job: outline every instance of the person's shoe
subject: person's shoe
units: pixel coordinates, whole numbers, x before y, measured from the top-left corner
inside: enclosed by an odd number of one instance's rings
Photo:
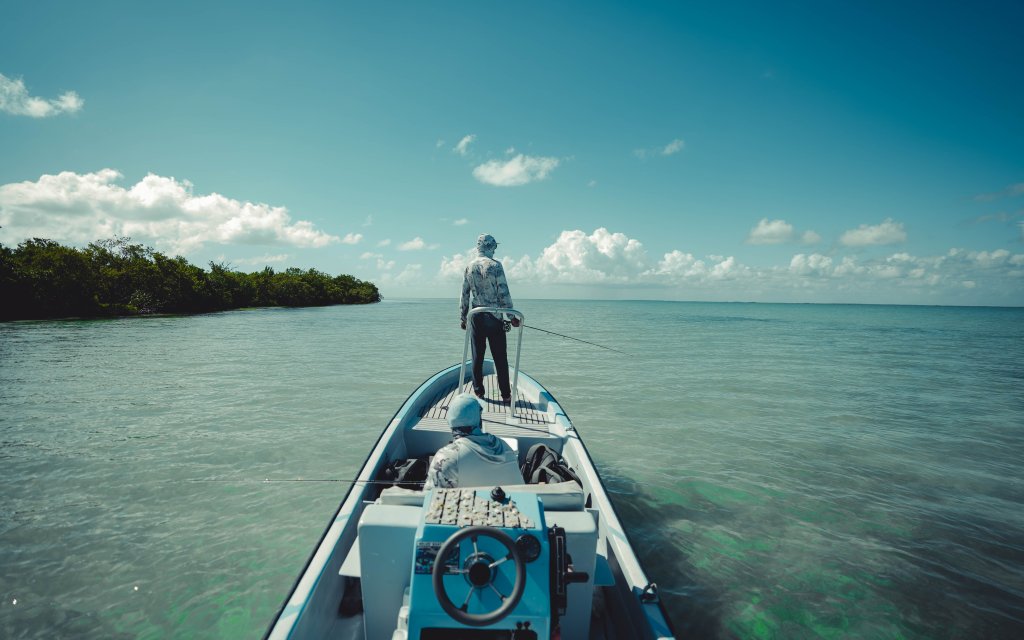
[[[480,399],[484,399],[485,395],[484,391],[480,391],[474,390],[474,394]]]
[[[504,404],[511,404],[511,396],[509,395],[503,395],[501,401]]]

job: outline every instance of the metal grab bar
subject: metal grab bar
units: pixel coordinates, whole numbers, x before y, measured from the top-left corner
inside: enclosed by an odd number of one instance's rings
[[[475,314],[484,312],[505,314],[519,318],[519,334],[517,342],[513,381],[511,390],[510,413],[513,418],[517,417],[515,411],[520,357],[522,341],[522,334],[525,324],[525,317],[520,311],[509,308],[487,307],[477,307],[470,310],[467,314],[466,323],[467,323],[464,350],[459,373],[459,390],[465,383],[465,370],[472,329],[472,319]]]

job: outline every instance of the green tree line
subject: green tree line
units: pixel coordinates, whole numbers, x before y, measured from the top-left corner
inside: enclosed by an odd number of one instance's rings
[[[288,306],[317,306],[380,302],[381,296],[375,284],[347,275],[331,276],[313,269],[290,268],[276,273],[270,266],[253,273],[245,273],[211,262],[208,270],[191,264],[181,256],[171,257],[123,237],[94,242],[83,249],[64,246],[55,241],[37,238],[23,242],[13,249],[0,244],[0,320],[114,316],[156,313],[186,314],[218,311],[247,307]]]

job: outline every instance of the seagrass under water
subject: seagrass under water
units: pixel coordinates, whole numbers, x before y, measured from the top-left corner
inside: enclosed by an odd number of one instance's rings
[[[1024,632],[1024,490],[1020,479],[1024,470],[1024,310],[869,306],[517,301],[530,324],[624,350],[629,357],[528,330],[521,366],[555,395],[584,437],[647,571],[658,582],[681,636],[704,638],[1017,638]],[[253,483],[266,478],[346,478],[354,476],[382,428],[414,388],[461,356],[463,338],[453,301],[391,301],[367,307],[243,311],[202,316],[0,324],[0,637],[246,638],[262,634],[345,491],[339,483]],[[194,479],[240,480],[199,484]]]

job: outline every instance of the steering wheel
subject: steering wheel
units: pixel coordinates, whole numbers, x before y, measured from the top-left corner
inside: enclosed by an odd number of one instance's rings
[[[522,597],[525,587],[526,570],[524,559],[511,537],[499,530],[483,526],[473,526],[458,531],[450,536],[442,545],[437,554],[432,573],[433,590],[443,610],[457,622],[470,626],[484,626],[498,622],[512,612]],[[442,559],[447,557],[453,548],[458,549],[461,542],[469,537],[473,544],[473,552],[456,573],[464,576],[471,587],[461,607],[455,606],[446,590],[443,579],[446,574],[445,564]],[[502,604],[497,608],[482,614],[472,614],[468,612],[468,606],[474,591],[489,587],[500,599]],[[509,560],[513,561],[515,574],[512,591],[508,596],[501,593],[493,583],[498,571],[498,567]],[[504,546],[509,554],[496,561],[478,548],[477,541],[479,537],[491,538]]]

